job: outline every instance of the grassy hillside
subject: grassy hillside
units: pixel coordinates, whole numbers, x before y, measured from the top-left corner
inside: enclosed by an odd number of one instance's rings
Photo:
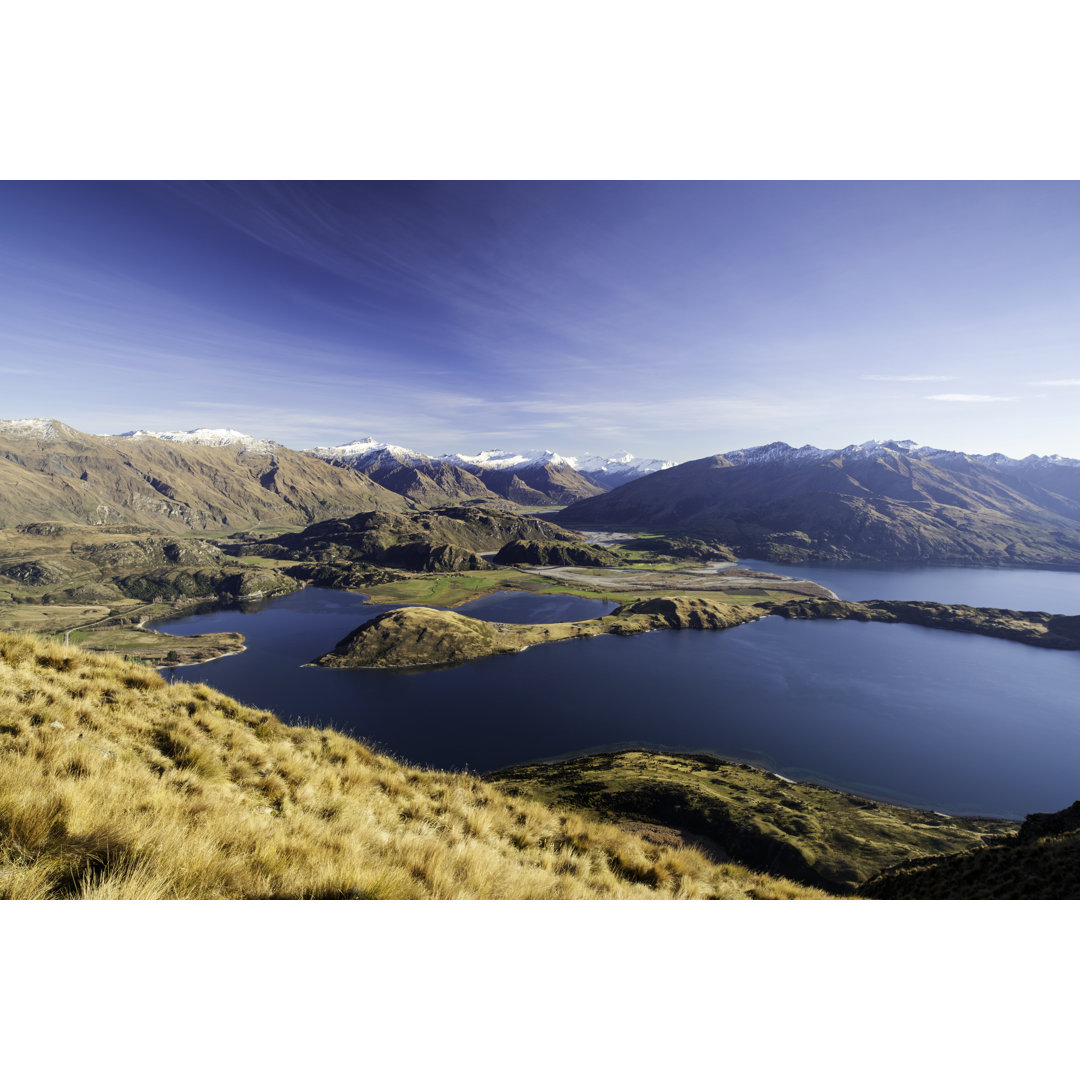
[[[302,524],[371,509],[405,507],[407,501],[356,471],[337,468],[316,458],[278,446],[273,453],[247,451],[237,446],[207,446],[150,439],[136,440],[87,434],[53,421],[49,437],[0,433],[0,529],[45,519],[78,524],[123,524],[148,526],[164,532],[236,530],[263,524]]]
[[[859,896],[884,899],[963,899],[1080,900],[1080,805],[1079,801],[1064,810],[1052,814],[1040,813],[1028,815],[1015,836],[965,852],[933,858],[913,859],[882,871],[859,889]]]
[[[538,624],[509,624],[472,618],[453,611],[443,611],[421,606],[398,608],[372,618],[355,629],[315,663],[324,667],[397,668],[455,664],[490,656],[512,654],[533,646],[606,634],[630,635],[660,629],[723,629],[765,617],[769,612],[759,605],[734,603],[693,597],[658,597],[628,601],[610,615],[579,621]]]
[[[0,898],[43,898],[819,898],[823,893],[738,866],[712,862],[694,849],[659,845],[619,828],[505,793],[475,777],[410,768],[333,731],[291,727],[199,684],[169,683],[143,668],[24,635],[0,634]]]
[[[585,809],[654,837],[674,834],[706,847],[718,857],[737,859],[741,864],[846,894],[879,871],[903,860],[959,852],[1015,834],[1017,823],[1003,820],[954,817],[874,801],[811,783],[796,783],[754,766],[725,761],[709,756],[635,750],[589,756],[552,764],[536,763],[502,770],[487,777],[508,794],[533,796],[552,806]],[[655,832],[643,828],[643,824],[657,826]]]

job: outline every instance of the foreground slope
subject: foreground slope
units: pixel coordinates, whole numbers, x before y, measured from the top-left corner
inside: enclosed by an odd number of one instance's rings
[[[1011,838],[1018,823],[994,819],[955,817],[879,802],[809,782],[794,782],[755,766],[722,760],[708,755],[633,750],[591,755],[559,762],[518,765],[487,776],[507,794],[535,796],[550,805],[584,808],[655,838],[673,831],[726,859],[839,893],[850,893],[878,871],[904,860],[959,852]]]
[[[471,776],[418,770],[381,756],[335,731],[291,727],[199,684],[170,684],[143,668],[24,636],[0,634],[0,898],[604,898],[701,897],[730,898],[818,898],[822,892],[729,864],[716,865],[694,849],[656,845],[621,829],[507,794]]]
[[[963,899],[1080,900],[1080,804],[1079,800],[1060,812],[1029,814],[1015,836],[965,852],[932,858],[914,859],[882,871],[859,889],[859,895],[882,899]]]
[[[386,490],[361,473],[343,469],[273,443],[209,445],[152,437],[94,436],[53,420],[32,421],[0,421],[0,528],[46,520],[77,524],[135,524],[169,532],[236,530],[260,524],[296,525],[378,508],[394,509],[408,505],[400,495]]]

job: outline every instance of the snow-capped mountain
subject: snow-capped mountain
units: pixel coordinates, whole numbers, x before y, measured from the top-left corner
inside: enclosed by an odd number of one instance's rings
[[[498,497],[487,486],[469,472],[451,463],[427,456],[411,449],[377,440],[369,436],[334,446],[317,446],[304,452],[340,467],[353,469],[366,475],[380,485],[405,496],[422,505],[439,505],[450,501],[492,499]]]
[[[442,455],[442,459],[464,467],[517,471],[546,466],[566,466],[580,473],[594,483],[605,489],[674,465],[674,461],[637,457],[629,453],[607,458],[587,453],[579,456],[562,455],[552,450],[533,450],[511,451],[492,449],[473,455],[454,454]]]
[[[961,565],[1080,566],[1080,464],[1058,457],[1010,459],[1002,455],[972,455],[901,441],[869,441],[837,450],[773,443],[717,454],[641,477],[603,494],[570,505],[553,519],[575,528],[647,529],[706,538],[731,547],[740,555],[782,562],[857,560]]]
[[[795,448],[783,442],[776,442],[759,446],[723,452],[720,456],[735,466],[774,463],[804,464],[841,458],[852,460],[866,460],[892,455],[914,458],[925,462],[967,460],[997,468],[1020,470],[1031,468],[1080,467],[1080,460],[1055,455],[1039,456],[1033,454],[1019,460],[1000,453],[983,455],[967,453],[921,445],[913,440],[870,440],[859,444],[852,444],[839,449],[818,448],[810,445]]]
[[[577,469],[587,475],[593,473],[642,475],[672,467],[678,463],[674,460],[654,459],[635,456],[629,453],[606,458],[589,454],[566,459]]]
[[[237,445],[247,451],[257,453],[272,453],[282,445],[271,440],[260,439],[233,429],[220,429],[200,428],[187,431],[154,432],[142,429],[121,433],[119,437],[138,441],[150,438],[173,442],[211,446],[228,446]]]
[[[480,451],[476,455],[454,454],[439,455],[441,459],[463,467],[473,466],[485,469],[512,470],[537,466],[564,465],[574,466],[572,459],[566,458],[553,451],[542,450],[509,451],[498,449]]]
[[[428,456],[407,448],[392,444],[378,441],[368,436],[347,443],[334,446],[316,446],[303,452],[331,461],[345,463],[358,468],[380,458],[391,458],[401,463],[414,464],[429,461]]]
[[[46,418],[24,418],[6,420],[0,419],[0,436],[18,438],[30,438],[44,440],[65,439],[77,434],[72,428],[55,420]]]
[[[450,498],[505,499],[525,505],[559,505],[596,494],[675,463],[625,454],[607,459],[596,455],[567,456],[548,449],[519,451],[492,449],[473,454],[451,453],[433,456],[367,436],[344,444],[314,447],[304,452],[337,465],[357,469],[381,484],[417,500],[430,500]]]

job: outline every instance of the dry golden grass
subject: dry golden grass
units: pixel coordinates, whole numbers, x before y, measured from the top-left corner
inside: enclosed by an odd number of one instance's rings
[[[333,731],[285,726],[270,713],[248,708],[205,686],[166,682],[147,669],[25,635],[0,634],[0,898],[704,898],[821,898],[823,893],[733,865],[715,865],[695,849],[655,846],[617,828],[506,795],[474,777],[409,768]]]

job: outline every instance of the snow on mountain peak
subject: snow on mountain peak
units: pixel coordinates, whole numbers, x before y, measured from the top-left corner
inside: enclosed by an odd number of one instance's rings
[[[583,473],[601,473],[613,476],[624,474],[643,475],[672,467],[678,463],[672,460],[642,458],[628,452],[605,458],[595,455],[587,454],[567,459],[574,468]]]
[[[317,446],[302,452],[330,461],[346,461],[354,465],[364,465],[380,455],[392,457],[401,463],[413,464],[427,460],[426,456],[408,448],[378,441],[369,435],[347,443],[334,446]]]
[[[47,440],[66,438],[72,434],[73,430],[58,421],[47,418],[21,418],[23,419],[0,420],[0,434],[12,437],[33,438]]]
[[[461,466],[472,466],[497,470],[516,469],[532,466],[555,465],[567,464],[573,467],[572,460],[564,457],[551,450],[506,451],[499,449],[481,450],[477,455],[453,454],[440,455],[440,459]]]
[[[177,431],[155,432],[143,429],[121,433],[120,437],[139,441],[151,438],[180,443],[210,446],[239,446],[245,450],[260,453],[271,453],[281,444],[268,440],[260,439],[233,429],[198,428],[186,431]]]
[[[533,450],[511,451],[492,449],[482,451],[475,455],[455,454],[442,455],[441,459],[461,466],[487,469],[510,470],[541,466],[555,466],[564,465],[586,475],[602,473],[611,476],[625,475],[633,477],[673,466],[677,462],[637,457],[628,452],[611,457],[604,457],[587,453],[577,456],[560,454],[552,450]]]

